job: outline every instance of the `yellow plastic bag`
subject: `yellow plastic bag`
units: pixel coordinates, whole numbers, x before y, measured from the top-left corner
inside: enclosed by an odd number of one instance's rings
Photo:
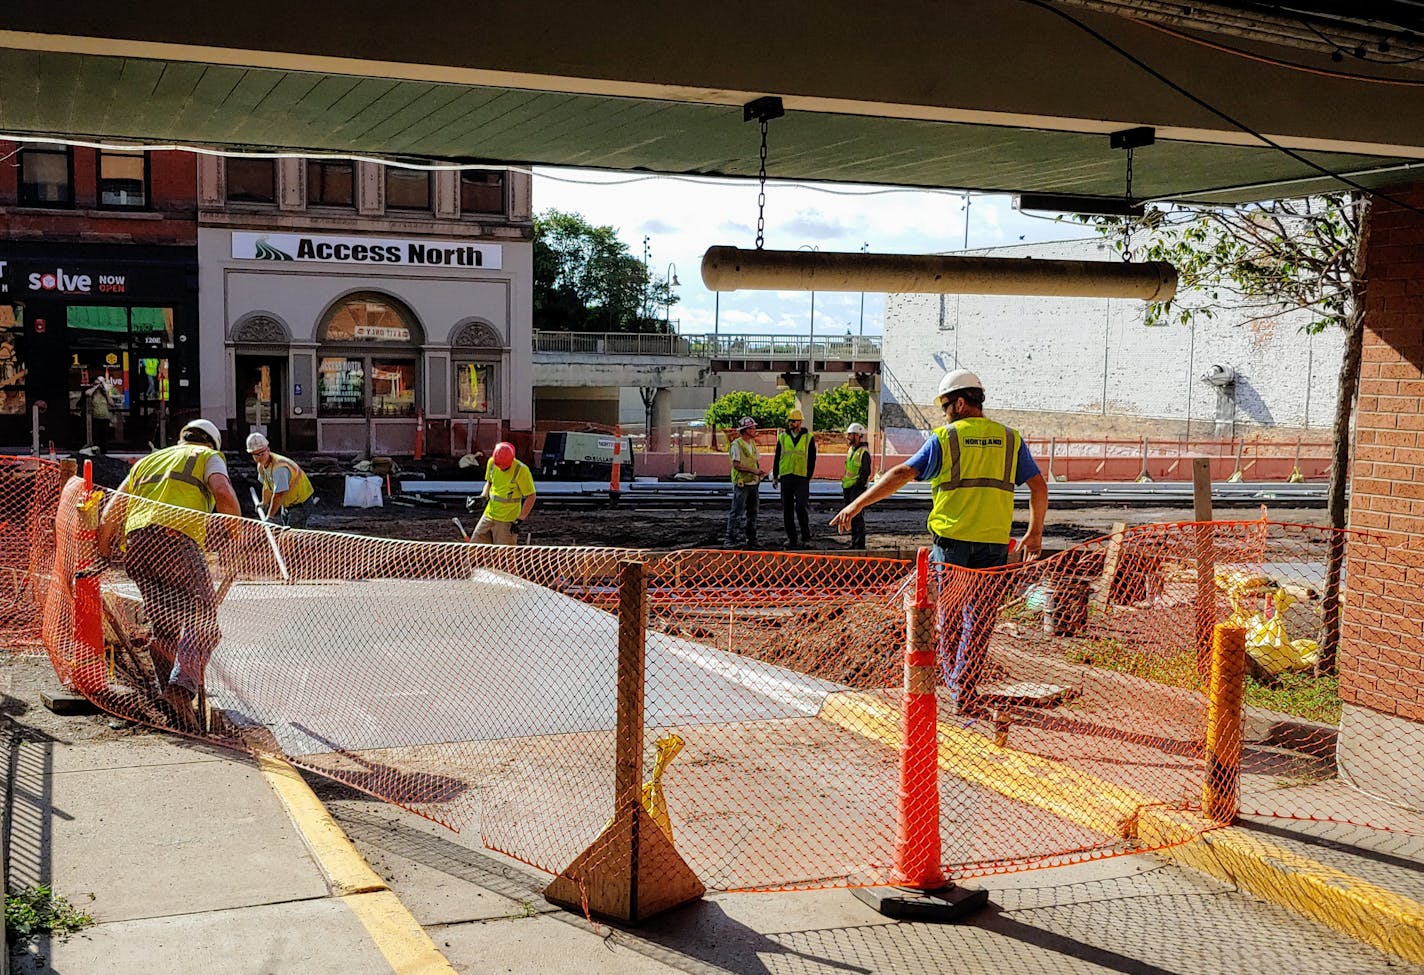
[[[662,777],[668,766],[685,745],[684,741],[678,734],[671,734],[656,741],[656,756],[650,779],[643,784],[641,792],[641,801],[646,811],[663,832],[669,841],[673,841],[673,832],[661,781]],[[615,823],[612,817],[603,829],[607,830]]]

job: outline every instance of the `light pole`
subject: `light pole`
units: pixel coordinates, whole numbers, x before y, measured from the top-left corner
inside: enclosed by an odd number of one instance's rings
[[[861,290],[860,296],[859,331],[859,336],[863,338],[864,330],[864,309],[865,293]],[[861,250],[862,253],[868,253],[870,246],[868,242],[865,242]]]
[[[642,314],[645,319],[650,318],[654,308],[651,281],[650,262],[651,258],[650,237],[646,234],[643,239],[643,262],[645,270],[645,278],[644,299],[642,305]]]
[[[815,301],[815,292],[812,288],[810,295],[810,313],[808,347],[808,365],[810,369],[814,370],[814,323]],[[799,246],[797,250],[807,250],[813,252],[819,252],[819,247],[816,245],[804,244]]]
[[[680,282],[677,277],[675,263],[670,262],[668,266],[668,271],[666,280],[665,307],[665,325],[669,333],[673,332],[670,321],[671,288],[680,286]]]

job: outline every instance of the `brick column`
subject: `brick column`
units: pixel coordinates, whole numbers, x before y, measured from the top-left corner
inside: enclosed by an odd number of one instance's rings
[[[1388,544],[1372,545],[1352,540],[1347,561],[1339,664],[1341,697],[1344,704],[1338,753],[1341,775],[1369,791],[1424,809],[1424,594],[1424,215],[1377,198],[1372,207],[1366,257],[1368,284],[1351,480],[1350,528],[1382,535]],[[1424,183],[1388,190],[1390,197],[1424,211]]]

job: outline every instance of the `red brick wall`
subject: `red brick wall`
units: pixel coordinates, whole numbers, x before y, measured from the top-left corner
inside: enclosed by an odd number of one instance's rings
[[[1382,534],[1388,544],[1352,544],[1347,566],[1340,663],[1340,690],[1343,701],[1411,720],[1424,721],[1424,516],[1424,215],[1377,198],[1371,216],[1367,255],[1368,290],[1351,485],[1350,527]],[[1389,191],[1392,197],[1424,211],[1424,183]]]
[[[16,240],[197,245],[196,156],[183,152],[150,153],[150,205],[147,210],[135,213],[97,209],[97,150],[73,148],[74,204],[73,210],[41,209],[17,206],[19,172],[14,159],[7,159],[19,146],[0,140],[0,159],[8,160],[0,166],[0,239]]]

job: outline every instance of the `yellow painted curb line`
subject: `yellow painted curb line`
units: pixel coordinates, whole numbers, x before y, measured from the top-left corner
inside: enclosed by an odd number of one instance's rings
[[[1412,962],[1424,963],[1424,905],[1405,897],[1265,841],[1249,831],[1235,827],[1205,828],[1198,816],[1162,808],[1159,801],[1048,759],[1001,747],[979,735],[939,721],[939,767],[963,779],[1109,835],[1133,839],[1163,856],[1313,919],[1347,935]],[[818,717],[897,750],[901,743],[900,712],[883,698],[857,691],[829,695]]]
[[[1185,813],[1159,809],[1145,810],[1139,819],[1138,839],[1147,846],[1163,846],[1157,853],[1313,919],[1347,935],[1415,963],[1424,962],[1424,905],[1264,840],[1249,830],[1229,826],[1201,833],[1199,822]]]
[[[331,889],[360,921],[396,975],[455,975],[455,970],[437,949],[426,933],[380,876],[369,865],[296,770],[283,760],[258,752],[256,762],[269,785],[278,796],[328,880]]]

